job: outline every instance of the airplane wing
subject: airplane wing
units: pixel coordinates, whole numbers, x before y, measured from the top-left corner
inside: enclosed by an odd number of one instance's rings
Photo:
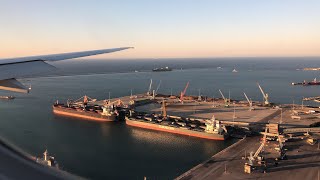
[[[22,78],[28,76],[37,75],[41,75],[42,73],[52,71],[56,69],[55,67],[51,65],[46,63],[46,61],[57,61],[70,59],[83,57],[101,54],[110,53],[127,49],[131,48],[133,47],[124,47],[120,48],[107,49],[87,51],[67,53],[36,56],[24,57],[5,59],[0,59],[0,90],[5,90],[19,92],[28,93],[28,88],[21,84],[16,78]]]

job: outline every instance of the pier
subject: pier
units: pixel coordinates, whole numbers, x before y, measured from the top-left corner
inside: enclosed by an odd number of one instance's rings
[[[290,134],[295,137],[286,141],[284,148],[286,152],[286,159],[278,161],[279,153],[276,149],[280,146],[278,141],[266,141],[263,154],[264,154],[266,167],[262,166],[254,170],[250,173],[245,173],[245,163],[247,163],[251,152],[256,152],[261,144],[262,136],[247,137],[241,140],[229,147],[214,155],[209,159],[177,177],[176,180],[205,179],[255,179],[315,179],[319,178],[320,157],[320,150],[318,142],[311,144],[309,140],[319,138],[319,127],[311,128],[308,126],[317,120],[309,118],[316,115],[303,114],[299,120],[290,118],[291,114],[296,112],[298,110],[286,109],[282,114],[267,118],[262,119],[258,122],[262,122],[279,123],[279,119],[281,121],[279,125],[284,134]],[[310,109],[302,108],[298,111],[307,111]]]
[[[224,127],[225,132],[232,137],[245,137],[234,144],[214,155],[209,159],[177,177],[176,180],[203,179],[246,179],[250,178],[257,179],[300,179],[304,178],[311,179],[318,177],[318,168],[320,165],[320,145],[316,143],[319,138],[320,129],[317,124],[320,113],[316,107],[309,107],[292,104],[284,104],[276,106],[267,101],[268,96],[263,93],[265,98],[264,102],[253,102],[247,99],[248,102],[239,100],[234,100],[223,98],[212,99],[190,96],[185,96],[182,102],[177,96],[161,95],[140,94],[98,101],[94,101],[93,104],[104,105],[120,105],[138,112],[143,112],[147,114],[157,114],[166,118],[165,120],[177,118],[176,120],[183,118],[187,118],[189,123],[199,122],[206,125],[214,116],[214,120],[218,120],[220,125]],[[156,123],[150,129],[159,130],[159,125],[168,132],[178,134],[173,130],[175,126],[165,125],[155,122],[149,124],[149,126]],[[144,128],[147,126],[144,118],[153,119],[147,116],[134,120],[126,119],[126,124],[131,125],[143,122],[143,126],[134,125],[134,126]],[[238,133],[239,129],[246,134]],[[183,125],[183,121],[178,123]],[[182,134],[192,136],[186,133]],[[230,133],[227,128],[231,129]],[[224,136],[221,140],[225,140]]]

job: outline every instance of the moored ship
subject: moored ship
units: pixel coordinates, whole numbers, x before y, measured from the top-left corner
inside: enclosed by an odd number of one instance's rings
[[[141,128],[178,134],[188,136],[212,140],[225,140],[228,136],[227,129],[217,120],[213,116],[211,120],[206,120],[205,122],[195,121],[191,121],[190,119],[174,116],[166,116],[151,114],[145,114],[133,113],[131,112],[129,117],[126,117],[126,123],[127,125]]]
[[[100,121],[110,122],[111,121],[116,121],[120,118],[119,113],[117,109],[114,105],[107,105],[107,104],[103,106],[97,105],[90,105],[88,104],[90,100],[93,101],[95,100],[88,97],[89,96],[84,96],[82,102],[78,100],[74,102],[69,100],[66,104],[62,104],[58,102],[57,102],[52,106],[53,110],[54,113],[58,115],[68,116],[78,118],[89,120]]]

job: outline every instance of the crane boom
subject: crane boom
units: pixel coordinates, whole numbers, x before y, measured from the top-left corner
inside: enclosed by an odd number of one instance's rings
[[[259,84],[258,82],[257,84],[264,98],[266,98],[266,94],[264,92],[262,88]]]
[[[269,103],[268,96],[269,98],[268,94],[265,93],[262,88],[259,84],[258,82],[257,84],[262,94],[264,99],[264,103],[265,105],[269,105]]]
[[[149,88],[147,94],[150,95],[151,93],[152,83],[152,79],[150,79],[150,83]]]
[[[187,89],[189,85],[189,82],[188,81],[183,91],[182,93],[181,91],[180,97],[180,101],[183,101],[183,98],[186,93]]]
[[[160,79],[160,81],[155,92],[157,94],[158,91],[160,87],[162,81]]]
[[[253,157],[254,158],[255,158],[260,154],[264,147],[266,143],[267,129],[266,127],[262,142],[259,148],[258,149],[255,153]]]
[[[183,92],[183,94],[185,94],[189,85],[189,82],[187,82],[186,86]]]
[[[244,91],[244,96],[245,96],[249,104],[249,110],[251,111],[255,109],[252,107],[253,105],[252,101],[249,99],[245,92]]]
[[[226,99],[221,90],[219,88],[219,91],[223,99],[226,101]]]
[[[249,104],[251,105],[251,102],[247,96],[245,92],[244,95],[246,98]]]
[[[230,103],[230,90],[229,93],[229,99],[225,98],[225,97],[220,89],[219,90],[219,91],[221,95],[224,100],[225,104],[225,107],[229,107]]]

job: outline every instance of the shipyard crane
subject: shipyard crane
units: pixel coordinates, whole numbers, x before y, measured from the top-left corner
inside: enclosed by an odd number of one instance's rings
[[[180,94],[180,102],[183,103],[183,100],[187,90],[188,86],[189,86],[189,82],[188,81],[184,89]]]
[[[86,95],[74,101],[71,100],[71,104],[76,105],[81,105],[79,106],[84,105],[88,105],[86,104],[94,102],[98,99],[95,99],[91,98]]]
[[[245,92],[244,95],[246,98],[249,104],[249,111],[250,111],[254,110],[253,106],[253,102],[250,100],[246,94]]]
[[[269,98],[268,94],[264,92],[262,88],[259,84],[258,82],[257,84],[263,96],[264,104],[265,105],[269,105],[269,99],[267,98]]]
[[[123,101],[121,99],[117,99],[117,100],[110,102],[112,101],[109,101],[105,104],[110,105],[114,105],[118,107],[123,107],[124,105]]]
[[[150,79],[150,83],[149,88],[147,92],[147,95],[150,96],[151,94],[152,83],[152,79]]]
[[[225,98],[225,97],[220,89],[219,90],[219,91],[225,103],[225,107],[229,107],[230,99]]]
[[[160,81],[155,92],[156,95],[160,87],[162,81],[160,79]]]
[[[253,163],[253,162],[259,155],[263,150],[266,143],[266,140],[268,128],[266,127],[264,135],[260,146],[254,154],[253,156],[253,152],[250,153],[250,157],[248,157],[249,162],[249,166],[250,164],[252,167]]]

